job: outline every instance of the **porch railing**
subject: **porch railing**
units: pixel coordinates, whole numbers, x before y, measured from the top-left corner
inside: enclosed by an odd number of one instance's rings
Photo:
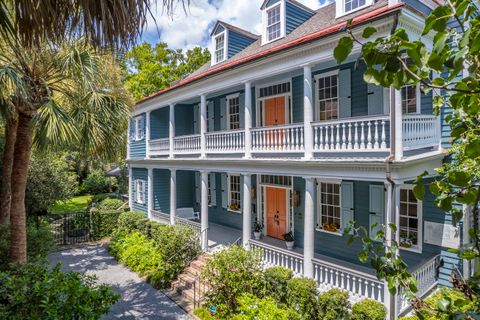
[[[170,215],[159,211],[152,210],[151,213],[151,218],[156,221],[162,223],[166,224],[170,224]]]
[[[179,217],[176,216],[175,219],[175,224],[180,225],[187,226],[193,228],[197,234],[198,235],[200,236],[201,232],[201,226],[200,222],[198,222],[186,219]]]
[[[323,152],[328,151],[387,151],[387,137],[386,133],[389,120],[389,116],[369,116],[367,117],[359,117],[348,119],[341,119],[333,121],[317,121],[312,124],[314,132],[314,151],[319,151]]]
[[[440,138],[439,119],[433,115],[405,115],[403,118],[403,146],[404,150],[412,150],[436,146],[439,144]]]
[[[174,150],[175,152],[184,153],[199,153],[201,145],[200,141],[201,139],[201,135],[199,134],[195,134],[191,135],[188,135],[176,137],[173,140],[174,146]]]
[[[169,139],[169,138],[164,138],[160,139],[150,140],[150,151],[151,155],[164,155],[169,153],[170,146]]]
[[[244,130],[230,130],[232,131],[211,132],[206,134],[206,148],[207,152],[213,153],[234,152],[243,152],[245,144],[245,134]]]
[[[252,134],[252,151],[257,152],[302,152],[304,149],[304,128],[303,124],[291,124],[287,125],[256,128],[251,130]]]
[[[303,255],[298,253],[286,250],[283,250],[277,247],[273,246],[254,240],[250,240],[250,247],[253,248],[262,250],[262,259],[264,263],[268,266],[280,266],[288,268],[292,270],[296,274],[303,274]]]
[[[383,303],[384,301],[384,284],[373,275],[341,267],[341,266],[317,259],[313,259],[314,271],[314,278],[323,292],[332,288],[337,288],[345,290],[349,292],[352,301],[356,301],[365,298],[373,299]]]

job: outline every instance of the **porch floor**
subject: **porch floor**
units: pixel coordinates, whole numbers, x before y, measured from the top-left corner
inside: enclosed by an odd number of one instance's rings
[[[242,230],[237,229],[217,224],[209,222],[208,233],[208,246],[210,251],[214,251],[222,246],[232,244],[240,238],[242,237]]]

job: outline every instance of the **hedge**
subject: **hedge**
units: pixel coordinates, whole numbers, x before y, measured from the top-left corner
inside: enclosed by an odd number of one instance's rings
[[[112,236],[114,230],[115,230],[119,216],[124,212],[120,210],[101,210],[93,207],[90,211],[90,238],[93,240],[97,240],[103,238]]]

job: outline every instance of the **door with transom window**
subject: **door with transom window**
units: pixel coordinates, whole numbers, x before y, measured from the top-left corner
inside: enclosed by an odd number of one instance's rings
[[[267,235],[274,238],[283,239],[283,234],[287,233],[287,189],[283,188],[273,187],[265,187],[266,207]]]

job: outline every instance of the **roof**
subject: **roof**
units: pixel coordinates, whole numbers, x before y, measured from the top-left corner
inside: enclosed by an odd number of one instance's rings
[[[210,35],[212,36],[219,25],[221,25],[223,26],[227,29],[231,31],[239,33],[247,37],[254,39],[258,39],[260,36],[247,31],[238,27],[232,25],[223,21],[219,20],[218,20],[214,26]]]
[[[287,1],[293,4],[294,4],[299,7],[311,12],[315,12],[316,11],[303,4],[295,0],[285,0]],[[260,8],[260,9],[264,9],[266,5],[269,0],[264,0]]]
[[[380,18],[400,10],[404,3],[400,3],[394,6],[388,7],[388,0],[379,0],[373,5],[351,14],[335,19],[335,3],[319,8],[312,17],[299,26],[283,38],[279,40],[263,45],[260,38],[246,48],[227,60],[211,66],[210,61],[174,85],[137,101],[138,104],[193,82],[223,71],[245,64],[272,54],[278,53],[296,46],[322,38],[340,31],[346,26],[346,21],[351,19],[352,26],[357,25]]]

